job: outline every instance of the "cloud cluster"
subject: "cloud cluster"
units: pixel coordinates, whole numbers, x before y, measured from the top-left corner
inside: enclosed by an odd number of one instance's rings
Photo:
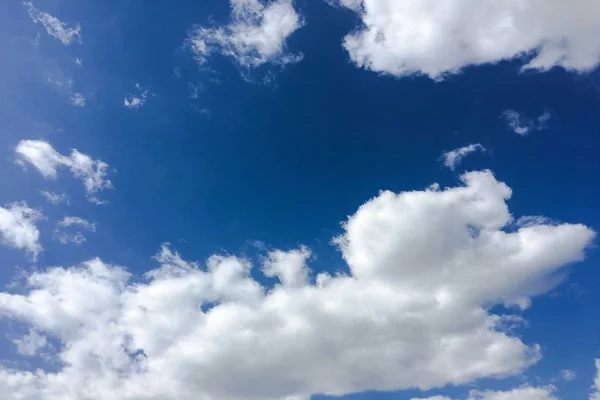
[[[545,129],[552,116],[547,110],[534,120],[525,117],[513,109],[508,109],[503,112],[501,116],[505,121],[508,127],[515,133],[522,136],[529,134],[533,130],[541,130]]]
[[[33,22],[42,24],[46,30],[47,33],[52,36],[61,41],[64,45],[68,45],[74,42],[81,42],[81,28],[78,23],[74,28],[69,28],[66,23],[63,22],[54,16],[46,12],[40,10],[33,6],[32,1],[25,1],[24,4]]]
[[[426,1],[388,0],[337,0],[342,5],[355,11],[362,20],[362,26],[355,32],[349,34],[344,38],[343,45],[356,65],[378,72],[399,76],[414,74],[423,74],[435,79],[441,79],[446,74],[459,72],[464,66],[491,63],[522,57],[527,60],[524,69],[546,70],[555,66],[579,72],[588,71],[596,67],[600,61],[600,3],[594,0],[574,0],[566,3],[562,0],[448,0]]]
[[[13,248],[25,251],[31,255],[33,259],[37,258],[38,254],[42,251],[42,247],[39,241],[40,233],[36,225],[37,221],[42,218],[41,212],[31,208],[23,202],[9,204],[6,208],[0,206],[0,240],[3,245]]]
[[[253,272],[250,260],[228,255],[212,255],[204,265],[187,261],[165,245],[155,258],[159,265],[140,279],[132,279],[125,268],[94,259],[74,267],[57,267],[35,272],[17,293],[0,292],[0,315],[20,321],[60,342],[56,356],[62,366],[56,371],[13,370],[0,365],[0,387],[9,400],[62,397],[128,400],[156,399],[167,400],[253,400],[308,399],[311,394],[339,395],[367,390],[429,389],[450,384],[462,384],[484,377],[500,377],[516,374],[540,359],[540,347],[524,343],[509,327],[519,323],[518,309],[530,306],[531,298],[554,288],[565,265],[581,260],[596,233],[580,224],[540,224],[507,230],[503,228],[513,220],[506,203],[512,191],[487,171],[465,173],[459,187],[397,193],[385,191],[361,206],[343,225],[343,233],[334,239],[350,271],[346,274],[312,273],[307,265],[311,252],[305,247],[290,251],[272,250],[262,259],[262,278]],[[537,395],[537,388],[520,388],[521,399],[554,399]],[[495,392],[473,392],[472,399],[505,400]],[[496,304],[511,307],[510,315],[505,315]]]
[[[446,152],[442,154],[442,160],[445,166],[453,170],[461,162],[463,158],[472,153],[478,151],[485,152],[486,150],[482,145],[477,143],[478,144],[472,144],[450,151]]]
[[[58,172],[60,168],[68,168],[75,177],[83,182],[89,200],[96,203],[102,202],[94,196],[99,192],[105,189],[112,188],[112,182],[106,178],[108,173],[108,164],[100,160],[95,160],[75,149],[72,150],[70,156],[65,156],[56,151],[49,142],[41,140],[22,140],[18,144],[15,150],[17,157],[17,162],[23,165],[29,164],[35,167],[42,175],[45,179],[56,179]]]
[[[58,222],[54,234],[54,238],[63,244],[67,244],[70,243],[79,245],[86,241],[83,231],[92,232],[96,232],[96,223],[84,219],[79,217],[71,216],[67,216]]]
[[[293,54],[285,52],[285,43],[288,37],[304,24],[292,4],[292,0],[275,0],[265,5],[261,0],[230,0],[232,21],[228,25],[216,28],[206,28],[198,25],[190,32],[188,43],[198,63],[204,63],[209,55],[215,52],[231,57],[242,67],[256,67],[266,63],[286,64],[302,60],[302,54]]]

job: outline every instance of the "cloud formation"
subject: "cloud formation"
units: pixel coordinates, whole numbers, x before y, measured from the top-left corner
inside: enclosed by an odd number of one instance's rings
[[[33,6],[32,1],[25,1],[24,4],[30,17],[34,23],[39,23],[43,25],[47,33],[59,40],[65,45],[69,45],[74,42],[81,42],[81,28],[79,24],[76,24],[74,28],[69,28],[66,23],[63,22],[54,16],[46,12],[40,10]]]
[[[82,231],[95,232],[96,230],[96,222],[91,222],[82,218],[73,216],[67,216],[58,222],[54,234],[54,238],[63,244],[67,244],[70,243],[79,245],[87,240]]]
[[[100,160],[95,160],[75,149],[71,150],[70,156],[65,156],[56,151],[49,142],[42,140],[22,140],[18,144],[15,150],[17,157],[17,162],[24,166],[27,164],[34,166],[42,175],[45,179],[56,179],[59,169],[66,168],[70,170],[74,177],[82,181],[86,191],[89,200],[96,203],[100,201],[94,196],[99,192],[113,187],[111,181],[106,179],[108,172],[108,164]]]
[[[266,63],[285,64],[296,62],[302,60],[302,54],[292,54],[286,52],[285,43],[288,37],[304,24],[294,8],[291,0],[275,0],[265,4],[258,0],[230,0],[232,21],[228,25],[216,28],[207,28],[200,26],[195,26],[190,33],[188,40],[188,44],[196,60],[202,65],[211,54],[216,52],[232,58],[242,67],[256,67]]]
[[[505,121],[508,127],[515,133],[521,136],[524,136],[528,134],[533,130],[539,131],[547,128],[548,123],[551,118],[551,114],[547,111],[546,111],[534,120],[525,117],[513,109],[508,109],[503,112],[501,116]]]
[[[40,233],[35,223],[43,217],[40,211],[30,208],[25,202],[16,202],[5,207],[0,207],[0,240],[3,245],[13,248],[26,251],[35,260],[40,252],[43,250],[39,241]]]
[[[348,274],[311,273],[307,264],[311,251],[304,247],[291,251],[271,250],[262,261],[263,279],[258,279],[249,260],[229,255],[212,255],[204,265],[187,261],[165,245],[155,257],[159,267],[149,271],[143,279],[133,279],[125,268],[94,259],[77,266],[48,268],[31,274],[25,287],[14,293],[0,292],[0,315],[20,321],[60,342],[56,356],[62,366],[56,371],[13,370],[0,365],[0,386],[11,400],[25,398],[57,398],[67,393],[73,398],[132,400],[150,399],[179,400],[303,400],[316,393],[339,395],[367,390],[429,389],[450,384],[464,384],[483,377],[500,377],[517,374],[541,358],[539,345],[525,343],[507,327],[519,323],[518,309],[530,306],[532,297],[547,292],[559,282],[557,276],[567,264],[581,260],[596,233],[581,224],[532,225],[510,230],[502,229],[513,220],[506,203],[512,191],[487,171],[464,173],[461,187],[396,193],[385,191],[365,203],[343,225],[343,233],[334,239],[349,269]],[[475,392],[473,399],[498,400],[497,392]],[[533,396],[536,388],[520,388],[531,400],[553,399]],[[495,305],[516,308],[507,316]],[[267,278],[279,281],[273,285],[266,284]]]
[[[508,0],[504,1],[486,0],[449,0],[433,1],[379,0],[336,0],[342,5],[356,12],[362,20],[362,27],[344,37],[343,45],[356,65],[373,71],[398,76],[423,74],[435,79],[441,79],[447,74],[456,73],[466,66],[490,63],[521,57],[526,60],[523,69],[547,70],[555,66],[578,72],[590,71],[600,63],[600,3],[594,0],[576,0],[566,3],[561,0]]]
[[[456,150],[449,151],[442,154],[442,158],[444,165],[452,170],[461,162],[463,158],[472,153],[478,151],[484,152],[487,150],[480,144],[470,144],[470,145],[455,149]]]

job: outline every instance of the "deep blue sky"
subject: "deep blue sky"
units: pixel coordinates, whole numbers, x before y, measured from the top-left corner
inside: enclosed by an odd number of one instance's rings
[[[141,274],[156,264],[150,259],[162,242],[169,242],[189,260],[202,260],[216,252],[258,256],[252,241],[261,241],[269,247],[287,249],[306,244],[316,256],[311,265],[314,270],[347,270],[330,240],[341,232],[340,223],[380,190],[420,190],[437,181],[442,187],[456,185],[460,171],[489,168],[514,190],[509,205],[514,215],[546,215],[557,221],[580,222],[600,231],[600,157],[600,71],[578,74],[557,67],[548,71],[519,72],[523,59],[470,67],[437,83],[426,76],[392,77],[355,67],[341,45],[341,38],[357,27],[359,20],[351,10],[333,7],[322,1],[298,1],[295,6],[307,23],[287,40],[287,49],[305,54],[303,61],[282,68],[267,65],[248,72],[220,54],[210,59],[209,68],[199,68],[182,43],[194,23],[227,23],[230,8],[225,1],[142,2],[138,1],[83,2],[52,0],[35,5],[65,21],[81,23],[83,44],[64,46],[32,23],[20,1],[0,6],[0,160],[0,204],[24,200],[31,206],[43,208],[46,219],[39,223],[44,251],[36,265],[69,265],[97,256]],[[586,398],[594,374],[592,359],[600,355],[598,250],[592,247],[585,261],[569,268],[570,279],[549,295],[534,299],[534,306],[523,313],[529,324],[518,332],[526,343],[540,342],[545,357],[520,378],[476,382],[483,388],[510,387],[522,381],[549,383],[563,367],[578,372],[576,381],[556,383],[564,399]],[[14,148],[21,139],[47,139],[62,154],[73,148],[109,163],[115,189],[102,194],[111,203],[99,207],[86,202],[81,185],[65,173],[58,181],[47,181],[31,169],[26,172],[14,163]],[[55,223],[66,214],[83,216],[97,222],[98,228],[82,246],[65,246],[51,239]],[[546,110],[553,116],[547,128],[521,137],[510,130],[501,115],[507,108],[533,119]],[[452,172],[439,162],[442,152],[479,142],[489,151],[470,155]],[[0,247],[0,282],[9,283],[17,265],[27,267],[30,261],[21,252]],[[72,77],[76,91],[86,93],[86,107],[71,107],[66,92],[47,83],[47,76]],[[134,81],[156,94],[137,110],[123,108],[123,97],[134,91]],[[38,194],[40,189],[70,192],[71,206],[53,207]],[[417,391],[399,394],[352,394],[352,399],[409,398]],[[272,73],[272,83],[245,82],[242,73],[258,80]],[[462,396],[467,387],[431,392]],[[189,98],[189,83],[199,86],[198,99]],[[83,58],[83,68],[74,63],[75,57]],[[29,43],[40,33],[38,47]]]

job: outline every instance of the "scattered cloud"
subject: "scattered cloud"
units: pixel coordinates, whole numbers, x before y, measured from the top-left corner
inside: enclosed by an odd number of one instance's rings
[[[124,98],[124,104],[126,108],[133,109],[137,109],[145,104],[145,103],[149,94],[153,96],[156,94],[150,92],[148,89],[142,88],[139,83],[133,83],[138,93],[136,95],[131,94]]]
[[[87,240],[82,230],[90,232],[96,232],[96,223],[84,219],[79,217],[68,216],[63,218],[63,220],[59,221],[54,232],[54,238],[63,244],[69,244],[69,243],[78,245],[83,243]]]
[[[83,58],[79,58],[79,57],[75,59],[75,62],[78,66],[83,67]]]
[[[334,240],[349,268],[348,274],[310,273],[308,248],[269,251],[260,264],[263,274],[280,282],[274,285],[261,284],[249,260],[229,255],[213,255],[203,264],[187,261],[165,244],[155,257],[158,267],[133,280],[126,268],[108,264],[96,258],[77,266],[55,267],[37,271],[27,277],[27,286],[0,293],[0,316],[13,319],[58,342],[59,369],[50,371],[12,370],[0,365],[0,388],[9,384],[14,398],[60,397],[68,392],[72,398],[117,399],[143,399],[150,392],[155,399],[306,400],[311,394],[340,395],[368,390],[430,389],[451,384],[465,384],[484,377],[502,377],[519,373],[541,358],[539,345],[527,343],[505,326],[518,315],[518,305],[530,304],[531,297],[546,293],[560,282],[556,277],[567,264],[581,260],[596,233],[580,224],[541,225],[504,230],[513,221],[506,202],[513,192],[488,171],[464,173],[460,187],[397,193],[385,191],[365,203],[342,225],[343,233]],[[471,400],[554,400],[551,388],[524,387],[509,392],[471,391]],[[501,306],[511,307],[510,315],[505,315]]]
[[[3,245],[13,248],[26,251],[35,260],[40,252],[43,250],[39,241],[40,233],[35,223],[43,217],[40,211],[29,207],[25,202],[16,202],[5,207],[0,207],[0,239]]]
[[[533,130],[539,131],[547,128],[548,123],[551,118],[551,114],[547,111],[540,115],[535,121],[523,116],[513,109],[507,109],[500,115],[506,122],[509,128],[515,133],[519,135],[524,136],[528,134]]]
[[[592,392],[589,397],[589,400],[600,400],[600,359],[595,359],[596,374],[592,388]]]
[[[86,99],[84,95],[80,93],[76,93],[71,96],[71,101],[74,106],[80,107],[84,107],[86,102]]]
[[[291,0],[275,0],[266,4],[258,0],[230,0],[232,21],[226,26],[215,28],[206,28],[198,25],[191,30],[187,43],[198,63],[203,64],[212,53],[216,52],[231,57],[242,67],[256,67],[266,63],[271,63],[283,65],[300,61],[303,56],[286,52],[285,43],[288,37],[304,24],[294,8]]]
[[[484,152],[487,150],[480,144],[472,144],[450,151],[443,153],[442,158],[444,165],[454,171],[455,167],[461,162],[463,158],[472,153],[478,151]]]
[[[16,146],[17,161],[20,165],[25,166],[29,164],[35,167],[42,175],[45,179],[56,179],[59,169],[64,167],[69,169],[72,174],[83,183],[89,199],[94,199],[96,193],[113,187],[111,181],[106,178],[109,165],[101,160],[95,160],[75,149],[71,150],[70,156],[65,156],[56,151],[49,142],[42,140],[23,140]]]
[[[576,379],[577,375],[575,372],[575,371],[568,369],[564,369],[559,372],[559,374],[560,378],[564,381],[569,382],[574,381],[572,380]]]
[[[64,193],[55,193],[47,191],[41,191],[40,193],[51,203],[55,205],[57,205],[63,203],[69,204],[68,196]]]
[[[546,70],[556,66],[577,72],[592,71],[600,62],[600,3],[594,0],[573,0],[567,7],[563,0],[528,0],[518,1],[468,0],[425,2],[386,0],[335,0],[339,4],[356,12],[362,21],[361,27],[344,38],[343,45],[356,65],[378,72],[399,76],[423,74],[437,80],[442,79],[445,75],[460,72],[463,67],[519,58],[526,59],[524,69]]]
[[[38,333],[34,330],[30,330],[28,334],[24,336],[20,339],[13,340],[13,342],[17,347],[17,352],[22,355],[27,356],[33,356],[37,354],[40,350],[47,346],[47,340],[45,336]]]
[[[67,27],[67,24],[61,21],[57,18],[46,12],[40,10],[33,6],[32,2],[26,1],[22,4],[24,4],[33,22],[42,24],[46,30],[47,33],[59,40],[65,45],[69,45],[74,42],[81,42],[81,28],[79,24],[76,24],[74,28]]]

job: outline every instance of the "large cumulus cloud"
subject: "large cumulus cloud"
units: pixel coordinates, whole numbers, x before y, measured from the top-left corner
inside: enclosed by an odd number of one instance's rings
[[[517,228],[506,204],[512,190],[487,171],[466,173],[459,187],[398,193],[384,192],[366,202],[344,223],[342,235],[334,239],[351,272],[344,276],[309,271],[310,249],[303,247],[289,251],[276,250],[267,254],[261,267],[263,278],[255,278],[250,260],[228,255],[214,255],[203,265],[188,261],[164,245],[155,258],[159,265],[142,279],[132,277],[125,268],[94,259],[77,266],[49,268],[32,274],[24,291],[0,293],[0,315],[26,323],[33,330],[61,343],[56,355],[61,365],[58,371],[23,371],[0,368],[0,390],[11,399],[71,399],[170,400],[304,399],[315,393],[338,395],[366,390],[428,389],[449,384],[463,384],[484,377],[500,377],[517,374],[541,358],[539,345],[524,342],[507,326],[519,323],[518,309],[530,306],[532,296],[542,294],[558,283],[557,276],[567,264],[581,260],[595,233],[584,225],[536,223]],[[491,392],[474,398],[496,399]]]

